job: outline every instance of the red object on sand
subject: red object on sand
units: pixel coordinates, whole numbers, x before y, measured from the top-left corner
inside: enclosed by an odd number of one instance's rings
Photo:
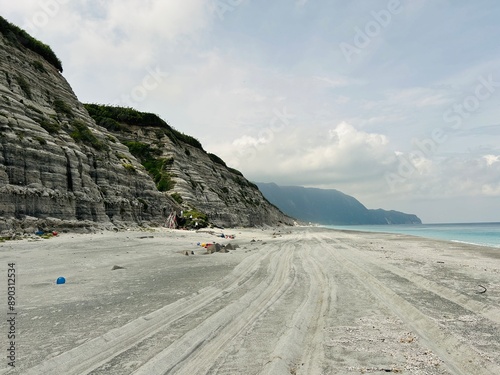
[[[53,231],[52,234],[53,236],[57,236],[58,234],[58,232],[57,231]]]

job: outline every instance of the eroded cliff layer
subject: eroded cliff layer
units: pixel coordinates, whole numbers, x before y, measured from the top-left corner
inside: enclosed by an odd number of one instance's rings
[[[109,134],[98,127],[78,100],[69,85],[56,68],[35,53],[0,35],[0,230],[9,229],[28,221],[33,225],[44,227],[44,221],[28,220],[32,218],[49,220],[52,226],[63,226],[71,222],[115,224],[131,222],[140,223],[144,221],[160,223],[177,205],[169,196],[159,192],[150,177],[125,146]],[[123,166],[121,155],[126,155],[137,170],[133,174]]]
[[[292,224],[292,220],[265,199],[257,186],[249,181],[238,171],[227,166],[224,161],[214,154],[207,153],[196,139],[179,132],[157,116],[128,109],[91,104],[85,104],[88,111],[98,123],[105,127],[121,142],[129,147],[132,154],[142,162],[155,180],[159,189],[163,189],[176,198],[184,210],[195,209],[207,215],[210,222],[220,226],[249,226],[285,224]],[[161,166],[161,174],[157,169]]]
[[[291,223],[290,219],[266,201],[256,187],[236,171],[232,171],[201,149],[159,133],[158,128],[138,125],[129,127],[130,132],[111,131],[97,124],[77,98],[57,67],[39,54],[24,46],[12,35],[0,34],[0,231],[42,229],[71,227],[114,226],[138,224],[162,225],[171,212],[191,208],[207,214],[209,222],[223,226],[249,226],[266,224]],[[144,160],[130,152],[131,141],[148,144],[158,154],[171,161],[161,166],[173,181],[172,185],[159,187],[154,175],[144,165]],[[174,192],[177,200],[171,199]]]

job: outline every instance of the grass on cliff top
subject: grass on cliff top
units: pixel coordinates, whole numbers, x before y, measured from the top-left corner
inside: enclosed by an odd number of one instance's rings
[[[39,41],[31,36],[25,31],[17,26],[7,21],[7,20],[0,16],[0,32],[12,43],[17,47],[24,47],[36,53],[42,57],[48,62],[56,68],[59,72],[63,72],[62,63],[49,46]]]
[[[126,125],[139,126],[146,126],[158,128],[159,136],[163,134],[169,137],[173,143],[178,145],[182,142],[192,146],[204,152],[211,160],[211,161],[224,167],[230,172],[240,177],[244,177],[241,172],[233,168],[228,167],[224,161],[217,155],[205,152],[200,142],[195,138],[180,132],[173,128],[157,115],[151,113],[141,112],[132,108],[86,103],[84,106],[91,117],[95,120],[97,124],[111,131],[126,132],[132,132]],[[151,150],[148,145],[137,142],[125,142],[132,154],[142,160],[149,160],[152,155],[148,154]],[[241,182],[240,185],[247,185],[256,189],[255,185],[249,182]],[[185,150],[186,155],[191,156],[191,151]]]
[[[219,164],[227,168],[227,166],[225,162],[218,156],[214,154],[210,153],[208,153],[209,158],[215,163]]]
[[[173,128],[157,115],[151,113],[141,112],[131,108],[115,106],[92,104],[83,104],[91,117],[95,120],[97,124],[104,127],[109,130],[113,131],[130,132],[124,125],[139,126],[145,126],[154,127],[162,129],[164,134],[170,138],[175,143],[183,142],[201,150],[203,150],[201,143],[195,138],[185,134]]]

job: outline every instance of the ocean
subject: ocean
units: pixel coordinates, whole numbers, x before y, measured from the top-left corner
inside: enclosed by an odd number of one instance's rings
[[[451,241],[472,244],[494,247],[500,248],[500,222],[494,222],[492,223],[468,223],[446,224],[432,224],[410,225],[369,225],[323,226],[329,228],[347,230],[354,230],[370,232],[381,232],[412,235],[426,238],[446,240]]]

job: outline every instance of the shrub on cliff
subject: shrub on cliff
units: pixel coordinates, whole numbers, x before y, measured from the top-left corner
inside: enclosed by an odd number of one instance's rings
[[[86,124],[79,120],[76,120],[72,122],[73,131],[69,134],[76,142],[80,142],[85,143],[90,145],[97,150],[105,150],[108,146],[98,139],[86,125]]]
[[[154,181],[158,190],[161,191],[169,191],[174,187],[175,183],[171,178],[170,174],[166,171],[166,167],[173,163],[173,158],[163,158],[157,157],[161,154],[159,150],[151,148],[151,146],[140,142],[130,141],[124,143],[129,149],[130,153],[140,160],[146,171],[150,174]]]
[[[210,153],[208,153],[209,158],[215,163],[222,165],[222,166],[227,167],[226,163],[218,156],[214,154]]]
[[[18,76],[15,77],[17,82],[21,89],[24,93],[28,99],[32,100],[33,98],[30,86],[29,84],[24,77],[18,75]]]
[[[63,72],[62,63],[49,46],[39,41],[31,36],[24,30],[8,22],[7,20],[0,16],[0,32],[12,43],[18,48],[21,46],[26,48],[36,53],[42,57],[48,62],[56,68],[59,72]]]
[[[54,134],[58,132],[61,128],[59,124],[57,122],[48,120],[46,119],[42,119],[39,124],[44,129],[50,134]]]
[[[59,99],[57,99],[53,101],[53,107],[55,111],[59,114],[62,114],[67,116],[71,118],[75,116],[74,115],[71,106],[64,101]]]
[[[177,144],[181,142],[188,144],[196,148],[203,150],[201,143],[195,138],[185,134],[173,128],[157,115],[151,113],[141,112],[132,108],[106,105],[92,104],[86,103],[84,106],[92,118],[100,125],[112,131],[130,131],[120,124],[135,126],[144,126],[160,128],[163,133],[170,138],[173,142]]]

